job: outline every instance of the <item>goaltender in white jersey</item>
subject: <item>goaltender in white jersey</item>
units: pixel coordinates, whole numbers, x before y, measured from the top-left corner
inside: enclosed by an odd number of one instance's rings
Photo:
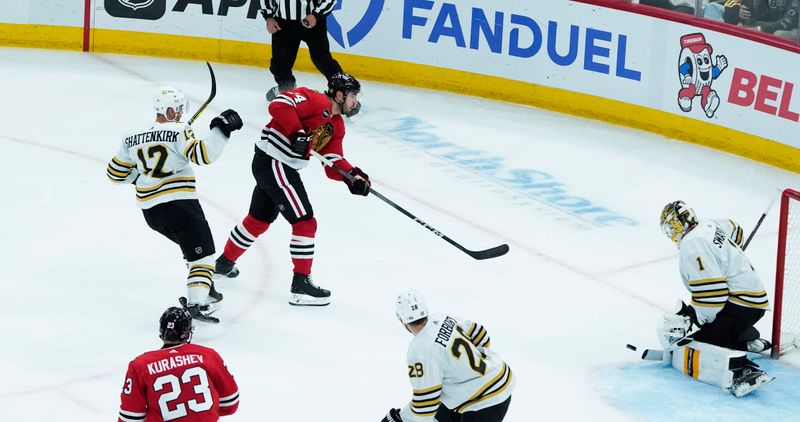
[[[666,205],[662,211],[660,221],[661,229],[679,248],[679,267],[683,284],[691,295],[691,305],[687,306],[681,300],[675,312],[665,314],[658,328],[659,338],[665,350],[664,361],[695,379],[721,386],[737,396],[745,395],[773,379],[747,358],[745,352],[761,353],[771,347],[754,326],[763,316],[769,304],[764,286],[741,247],[743,231],[733,220],[698,220],[693,210],[682,201],[675,201]],[[691,331],[693,325],[699,326],[699,330]]]
[[[420,293],[413,289],[398,296],[396,304],[397,316],[414,338],[409,346],[407,355],[408,373],[413,391],[411,402],[401,409],[391,409],[382,421],[391,422],[468,420],[478,422],[499,422],[503,420],[509,406],[516,380],[510,368],[490,346],[490,338],[485,328],[477,323],[447,315],[428,315],[428,310]]]

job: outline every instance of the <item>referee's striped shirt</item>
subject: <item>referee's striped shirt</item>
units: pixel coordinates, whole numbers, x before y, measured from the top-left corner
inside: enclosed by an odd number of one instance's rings
[[[329,14],[333,9],[337,0],[261,0],[262,7],[261,12],[265,19],[270,18],[279,18],[287,20],[300,20],[310,14],[314,14],[318,16],[323,16]]]

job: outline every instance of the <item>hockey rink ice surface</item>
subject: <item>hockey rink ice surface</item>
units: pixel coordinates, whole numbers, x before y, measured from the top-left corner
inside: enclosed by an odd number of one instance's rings
[[[403,406],[411,398],[404,355],[411,337],[394,317],[394,299],[400,291],[415,287],[426,296],[430,311],[466,317],[486,324],[494,347],[513,369],[518,382],[506,421],[667,421],[796,420],[800,401],[800,357],[791,355],[779,361],[757,360],[777,380],[743,399],[638,357],[644,347],[658,348],[655,325],[678,298],[689,299],[679,278],[676,247],[661,233],[657,222],[663,205],[678,198],[688,202],[701,217],[734,218],[749,232],[778,188],[800,187],[800,176],[739,157],[647,133],[533,108],[363,80],[363,114],[346,123],[345,156],[371,176],[374,188],[468,248],[477,250],[508,242],[511,252],[497,259],[475,261],[376,198],[351,196],[344,184],[328,180],[316,161],[302,171],[319,225],[313,274],[318,285],[332,290],[332,305],[316,309],[288,306],[291,269],[288,247],[291,227],[280,218],[239,261],[240,278],[217,283],[225,296],[218,326],[198,325],[193,342],[217,349],[237,379],[241,394],[240,410],[226,421],[379,421],[389,408]],[[131,187],[110,184],[104,166],[117,150],[123,132],[152,124],[151,92],[160,84],[173,85],[190,97],[191,114],[209,94],[209,77],[203,62],[37,50],[1,48],[0,65],[0,176],[3,200],[0,215],[3,305],[0,309],[0,418],[4,421],[107,421],[116,419],[127,362],[143,352],[159,348],[157,320],[185,291],[186,271],[178,248],[146,226]],[[253,144],[268,119],[264,93],[273,83],[267,69],[215,64],[219,94],[194,126],[200,137],[207,132],[210,119],[226,108],[237,109],[246,127],[235,134],[222,157],[212,167],[196,168],[200,199],[220,251],[231,228],[245,216],[254,182],[250,172]],[[775,206],[747,252],[772,294],[777,236],[777,210]],[[323,89],[322,76],[299,72],[299,84]],[[771,312],[757,326],[769,338]],[[627,342],[639,346],[639,353],[626,349]]]

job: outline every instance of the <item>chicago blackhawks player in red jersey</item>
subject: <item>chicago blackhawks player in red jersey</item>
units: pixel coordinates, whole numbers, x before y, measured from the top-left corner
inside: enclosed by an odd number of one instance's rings
[[[276,219],[279,213],[292,225],[292,236],[289,247],[294,268],[290,304],[320,306],[330,304],[330,291],[320,288],[313,283],[310,275],[314,253],[314,239],[317,226],[312,207],[298,171],[308,165],[311,148],[354,177],[351,183],[330,167],[324,167],[329,179],[346,182],[351,194],[366,196],[369,192],[370,182],[366,173],[351,164],[344,158],[342,145],[345,129],[342,115],[353,116],[360,108],[357,96],[360,91],[360,83],[347,73],[336,73],[329,79],[327,92],[322,93],[303,87],[283,92],[270,103],[269,109],[272,119],[262,131],[261,141],[257,141],[252,167],[256,183],[252,196],[248,215],[231,232],[223,253],[216,261],[216,275],[231,278],[239,275],[234,263]]]
[[[156,422],[176,420],[194,422],[218,421],[219,417],[234,414],[238,408],[239,396],[237,384],[217,352],[212,349],[190,343],[193,331],[192,317],[187,310],[171,306],[160,317],[160,338],[165,342],[161,349],[145,353],[130,362],[121,394],[121,405],[118,422]]]

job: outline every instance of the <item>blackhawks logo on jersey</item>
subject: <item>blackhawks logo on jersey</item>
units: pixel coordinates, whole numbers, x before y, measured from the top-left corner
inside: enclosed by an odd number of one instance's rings
[[[321,126],[316,129],[313,133],[313,137],[311,143],[312,149],[318,152],[324,148],[330,140],[333,134],[333,125],[329,122]]]

